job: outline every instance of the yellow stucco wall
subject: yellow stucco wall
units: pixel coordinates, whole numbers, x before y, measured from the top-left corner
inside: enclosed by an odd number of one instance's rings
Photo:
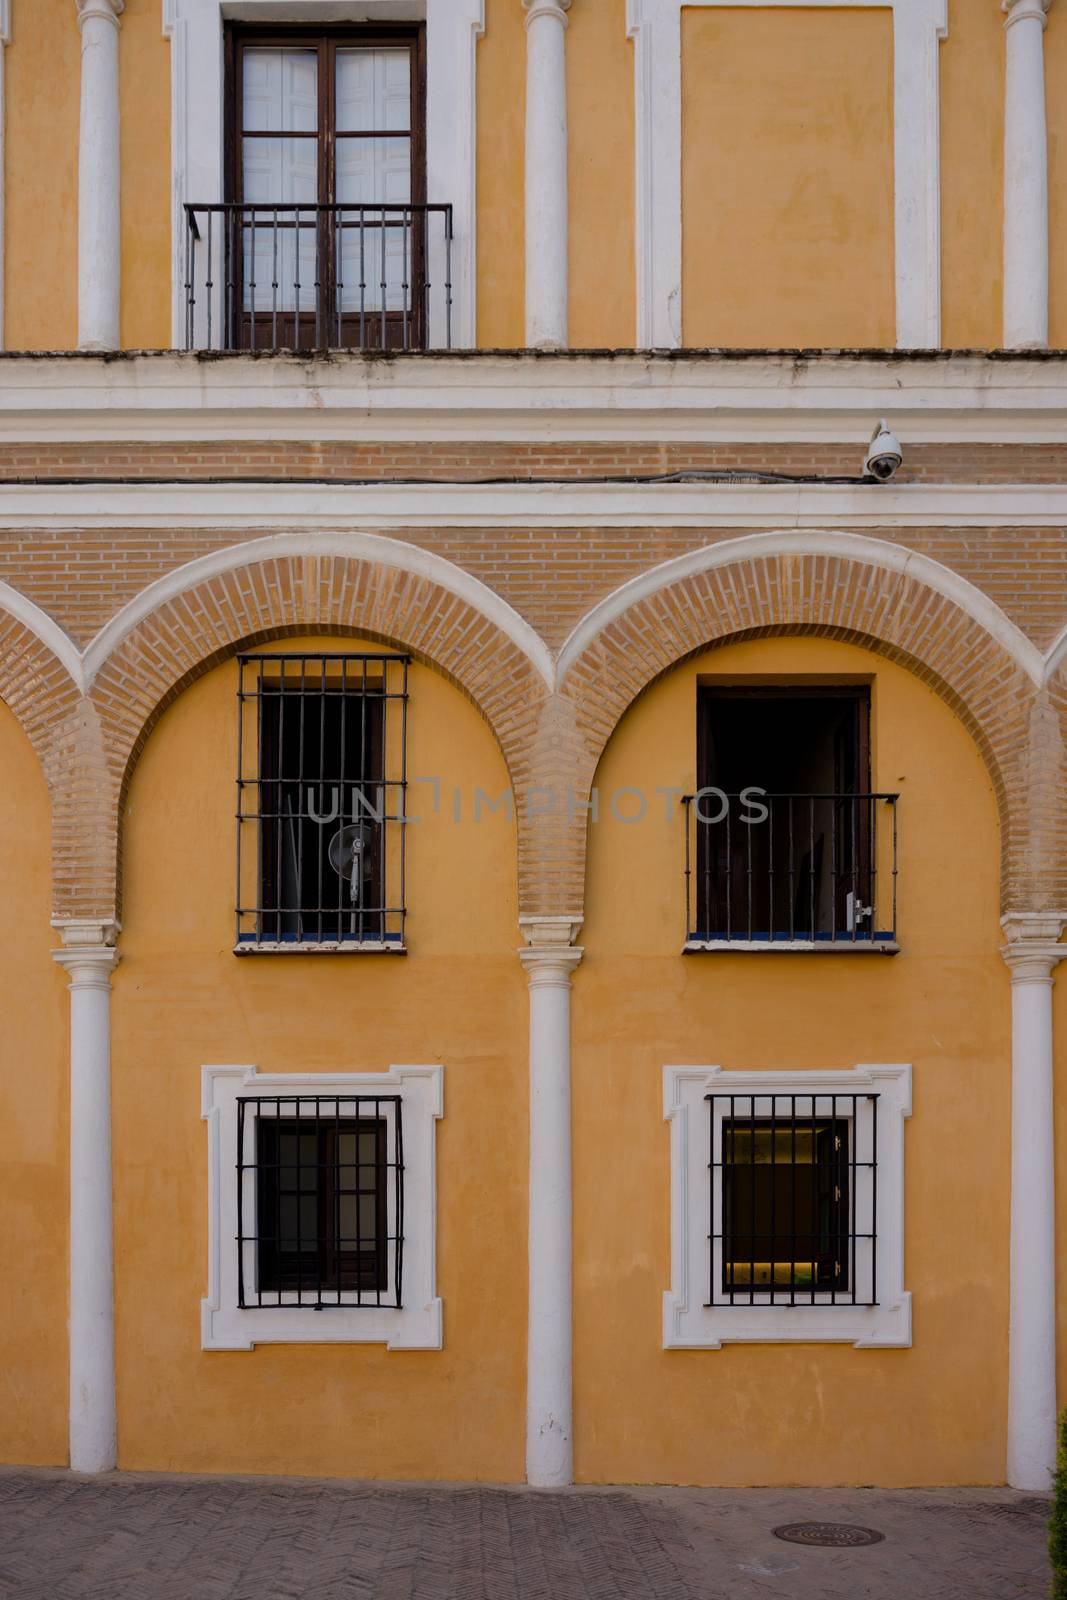
[[[526,1285],[526,991],[517,959],[514,828],[502,814],[470,818],[474,785],[497,797],[507,785],[506,768],[486,724],[457,690],[424,666],[411,668],[409,774],[443,778],[442,812],[434,817],[429,785],[413,785],[408,850],[411,953],[405,957],[245,957],[232,955],[236,666],[217,668],[180,696],[153,731],[132,781],[126,820],[126,894],[122,964],[115,979],[113,1048],[119,1454],[121,1467],[329,1474],[392,1478],[516,1479],[522,1476]],[[198,1308],[206,1287],[207,1141],[200,1115],[200,1066],[209,1062],[254,1062],[264,1071],[378,1071],[403,1062],[443,1062],[445,1117],[438,1125],[438,1282],[444,1305],[444,1351],[388,1353],[381,1345],[267,1346],[248,1352],[201,1352]],[[462,785],[462,823],[453,822],[452,784]]]
[[[64,1464],[67,1456],[67,1363],[68,1149],[67,1000],[65,976],[50,958],[51,817],[48,790],[32,748],[7,707],[0,704],[0,881],[9,940],[4,962],[4,998],[0,1006],[0,1106],[4,1175],[4,1223],[0,1231],[0,1273],[5,1287],[0,1329],[0,1460],[26,1464]]]
[[[120,43],[120,67],[122,268],[121,339],[124,348],[165,348],[171,345],[171,304],[170,47],[163,37],[160,0],[126,0]]]
[[[999,347],[1002,336],[1003,257],[1003,172],[1004,18],[999,6],[974,5],[974,0],[949,0],[949,35],[941,47],[942,342],[947,348]]]
[[[625,33],[625,0],[593,0],[593,4],[573,6],[567,36],[568,142],[569,154],[569,340],[575,348],[633,346],[635,335],[634,182],[633,158],[634,132],[633,48]]]
[[[482,348],[519,347],[524,343],[524,191],[525,36],[522,7],[511,0],[485,0],[485,30],[476,50],[477,140],[477,342]]]
[[[5,192],[5,341],[8,349],[71,349],[77,342],[77,153],[79,106],[80,42],[75,8],[65,0],[16,0],[12,7],[12,37],[5,51],[5,111],[4,134]]]
[[[626,713],[600,763],[601,822],[592,828],[584,960],[574,980],[574,1040],[576,1472],[580,1481],[640,1481],[720,1484],[1000,1482],[1004,1468],[1006,1388],[1010,1015],[1008,978],[999,954],[997,816],[987,773],[967,732],[940,700],[907,671],[843,643],[794,638],[740,643],[692,660],[657,683]],[[662,1350],[662,1294],[669,1284],[669,1144],[662,1112],[662,1067],[669,1063],[709,1063],[737,1069],[845,1068],[877,1060],[913,1062],[914,1113],[906,1128],[906,1285],[913,1292],[914,1344],[911,1350],[857,1351],[848,1346],[729,1346],[717,1351]],[[900,956],[683,956],[683,835],[680,817],[668,825],[655,795],[646,822],[630,827],[612,820],[605,796],[624,785],[695,787],[696,678],[699,672],[872,674],[874,786],[901,791]]]
[[[778,346],[886,345],[894,342],[892,39],[891,13],[884,10],[715,9],[684,10],[682,21],[683,342],[691,345]]]

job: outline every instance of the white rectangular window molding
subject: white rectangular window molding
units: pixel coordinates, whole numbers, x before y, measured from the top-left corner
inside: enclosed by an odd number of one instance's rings
[[[725,1071],[715,1066],[668,1066],[664,1068],[664,1113],[671,1135],[671,1289],[664,1294],[663,1346],[668,1349],[715,1349],[732,1342],[837,1342],[860,1348],[908,1347],[911,1343],[911,1297],[904,1287],[903,1174],[904,1124],[911,1111],[911,1066],[890,1064],[820,1072]],[[798,1120],[830,1121],[840,1136],[841,1191],[835,1197],[852,1219],[847,1228],[858,1237],[848,1242],[842,1290],[822,1291],[801,1285],[800,1268],[774,1276],[777,1289],[758,1268],[728,1271],[724,1264],[724,1239],[730,1232],[723,1205],[726,1197],[724,1124],[740,1131],[740,1161],[757,1159],[754,1132],[748,1157],[743,1154],[745,1122],[776,1120],[783,1154],[788,1153],[789,1135],[782,1130],[793,1112]],[[798,1135],[793,1134],[792,1159],[796,1161]],[[794,1177],[792,1203],[795,1217],[797,1203]],[[743,1254],[732,1259],[747,1268]]]
[[[202,1115],[208,1123],[209,1293],[201,1304],[201,1340],[204,1350],[247,1350],[264,1343],[378,1343],[391,1349],[441,1349],[443,1335],[442,1304],[436,1293],[436,1189],[435,1166],[436,1122],[443,1114],[443,1068],[439,1065],[391,1066],[386,1073],[298,1074],[261,1073],[253,1066],[209,1065],[202,1068]],[[341,1292],[342,1304],[297,1304],[294,1291],[278,1292],[282,1304],[241,1304],[238,1237],[254,1231],[256,1171],[242,1172],[243,1226],[238,1223],[238,1177],[239,1103],[262,1101],[265,1116],[278,1115],[278,1104],[318,1095],[334,1105],[348,1096],[362,1103],[379,1095],[402,1109],[402,1217],[391,1197],[388,1232],[403,1239],[403,1274],[399,1305],[353,1304],[356,1294]],[[256,1268],[254,1244],[243,1243],[246,1294]],[[397,1159],[395,1112],[386,1105],[380,1112]],[[390,1245],[390,1286],[395,1283],[393,1249]],[[253,1144],[246,1138],[242,1160],[247,1160]]]
[[[476,89],[475,60],[476,41],[484,31],[484,0],[164,0],[163,33],[171,42],[172,139],[172,344],[181,349],[186,339],[186,204],[223,201],[224,25],[226,21],[315,25],[426,21],[426,181],[428,202],[453,206],[451,347],[475,347]],[[434,229],[427,275],[433,284],[445,283],[444,244]],[[430,344],[444,344],[444,328],[430,327]]]
[[[681,296],[682,214],[681,11],[686,6],[810,7],[814,0],[627,0],[627,32],[635,44],[635,153],[637,341],[639,348],[680,347],[683,329]],[[895,254],[897,347],[936,348],[940,345],[940,158],[939,43],[948,33],[947,0],[882,0],[893,11]],[[872,0],[817,0],[824,7],[869,7]]]

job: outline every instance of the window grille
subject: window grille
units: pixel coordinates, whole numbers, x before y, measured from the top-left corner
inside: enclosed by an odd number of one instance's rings
[[[406,744],[408,657],[398,654],[246,654],[238,657],[237,951],[309,947],[402,949],[404,940]]]
[[[238,1305],[244,1309],[295,1305],[318,1309],[340,1306],[401,1307],[403,1254],[403,1152],[401,1098],[397,1096],[312,1096],[239,1098],[237,1102],[237,1207]]]
[[[708,1094],[711,1124],[710,1306],[877,1306],[877,1095],[766,1095]]]

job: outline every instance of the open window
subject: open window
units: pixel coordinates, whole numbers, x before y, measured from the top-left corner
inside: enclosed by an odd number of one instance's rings
[[[870,693],[868,685],[704,685],[698,689],[697,761],[699,789],[688,801],[688,945],[867,945],[892,943],[895,922],[878,904],[879,870],[889,879],[888,896],[895,895],[895,809],[893,815],[891,855],[880,861],[877,838],[879,804],[894,807],[896,798],[872,793],[870,769]]]

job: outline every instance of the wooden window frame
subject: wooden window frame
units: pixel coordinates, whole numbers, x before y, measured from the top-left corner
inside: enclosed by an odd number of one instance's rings
[[[410,139],[410,204],[415,208],[426,204],[426,23],[325,25],[320,28],[270,26],[230,21],[224,32],[224,191],[227,202],[243,203],[243,142],[246,137],[313,138],[318,142],[316,206],[337,203],[336,145],[339,138],[406,137]],[[236,290],[231,297],[231,348],[312,348],[324,341],[314,335],[340,322],[341,345],[374,346],[375,332],[392,348],[401,333],[402,315],[396,312],[377,313],[337,312],[334,231],[321,217],[316,229],[317,301],[316,311],[248,312]],[[243,52],[248,47],[308,49],[317,53],[318,114],[315,133],[243,128]],[[360,48],[408,48],[411,58],[411,111],[408,130],[382,129],[336,132],[336,57],[339,49]],[[427,337],[425,295],[427,244],[425,215],[412,228],[410,348],[422,348]],[[243,230],[234,229],[232,282],[243,286]]]

